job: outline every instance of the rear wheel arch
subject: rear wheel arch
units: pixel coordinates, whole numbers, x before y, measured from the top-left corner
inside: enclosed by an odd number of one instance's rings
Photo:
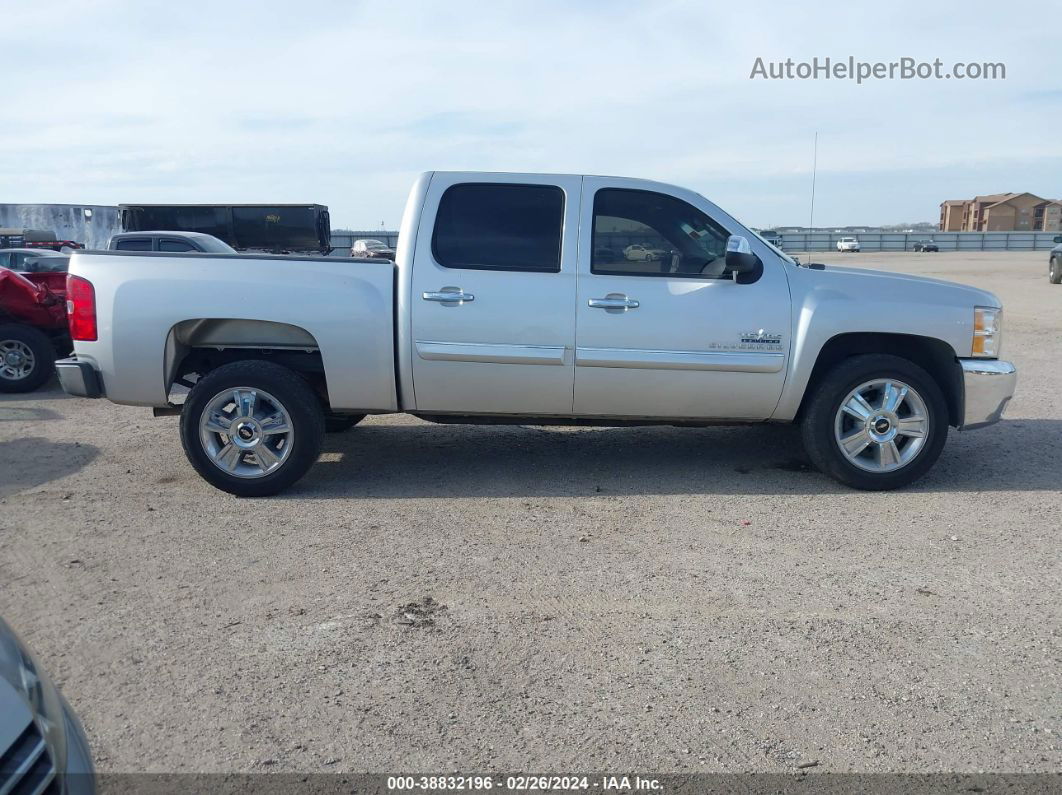
[[[189,386],[217,368],[240,361],[264,361],[281,365],[303,377],[318,395],[324,405],[328,405],[327,381],[318,341],[308,330],[295,325],[273,321],[230,318],[197,318],[179,322],[171,328],[166,338],[164,360],[164,377],[167,396],[176,384]]]
[[[934,338],[914,335],[880,332],[852,332],[834,336],[823,345],[819,352],[794,421],[801,421],[815,391],[829,373],[846,358],[866,354],[888,354],[908,360],[919,366],[934,379],[943,394],[948,410],[949,424],[957,428],[962,423],[964,394],[962,371],[955,351],[947,342]]]

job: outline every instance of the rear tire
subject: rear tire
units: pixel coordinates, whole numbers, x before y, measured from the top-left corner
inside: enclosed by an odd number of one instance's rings
[[[834,367],[817,386],[807,405],[802,422],[803,441],[809,457],[819,470],[845,485],[864,490],[888,490],[906,486],[920,477],[937,461],[947,437],[949,420],[947,406],[939,386],[925,370],[906,359],[885,354],[851,356]]]
[[[190,463],[205,480],[217,488],[240,497],[258,497],[276,494],[294,483],[308,471],[320,454],[324,429],[324,416],[318,397],[304,379],[291,370],[271,362],[248,360],[228,364],[211,371],[197,382],[184,405],[180,423],[182,445]]]
[[[1055,257],[1050,260],[1049,271],[1049,281],[1053,284],[1058,284],[1062,283],[1062,259]]]
[[[56,355],[55,348],[50,338],[37,328],[19,323],[0,323],[0,393],[21,393],[33,391],[48,381],[53,374]]]

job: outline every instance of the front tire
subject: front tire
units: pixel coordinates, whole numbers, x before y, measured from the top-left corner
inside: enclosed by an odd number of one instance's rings
[[[182,444],[189,461],[198,473],[216,488],[241,497],[258,497],[276,494],[294,483],[308,471],[320,454],[325,423],[320,401],[305,380],[291,370],[271,362],[248,360],[226,365],[213,370],[197,382],[183,407],[180,425]]]
[[[861,490],[888,490],[906,486],[920,477],[937,461],[947,437],[949,420],[947,406],[939,386],[925,370],[906,359],[885,353],[853,356],[841,362],[819,383],[806,408],[802,423],[802,434],[806,451],[817,468],[841,483]]]
[[[0,324],[0,393],[21,393],[33,391],[48,381],[53,374],[56,355],[55,348],[48,336],[36,328],[18,323]]]
[[[1062,283],[1062,260],[1057,257],[1050,259],[1049,272],[1049,281],[1053,284],[1058,284]]]

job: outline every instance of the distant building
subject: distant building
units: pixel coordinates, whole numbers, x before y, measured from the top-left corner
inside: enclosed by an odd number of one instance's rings
[[[939,231],[970,232],[1009,231],[1062,231],[1062,202],[1043,198],[1027,192],[982,195],[966,200],[947,200],[941,204]]]
[[[0,228],[40,230],[54,232],[57,239],[75,241],[89,248],[104,248],[112,234],[119,231],[118,208],[114,206],[49,204],[0,204]]]

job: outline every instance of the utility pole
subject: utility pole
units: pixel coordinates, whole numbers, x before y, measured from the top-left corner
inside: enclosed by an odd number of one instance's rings
[[[815,191],[816,187],[817,163],[817,146],[818,132],[815,130],[814,139],[813,170],[811,192],[810,212],[809,223],[809,229],[813,230],[814,226],[813,222],[814,216]]]

